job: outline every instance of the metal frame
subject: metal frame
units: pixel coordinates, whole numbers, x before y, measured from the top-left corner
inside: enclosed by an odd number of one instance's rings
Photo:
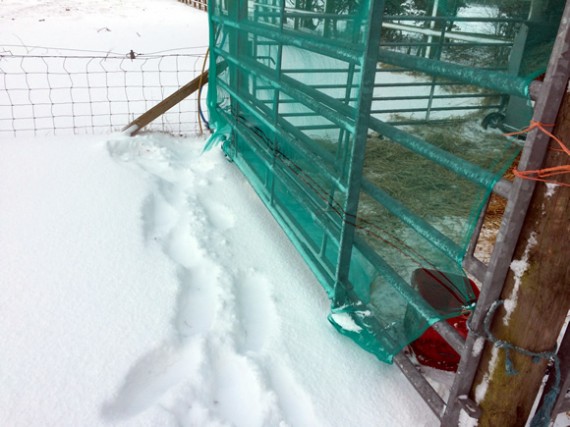
[[[355,125],[354,141],[349,157],[351,159],[346,176],[347,195],[343,211],[343,221],[339,243],[340,249],[336,268],[333,305],[338,306],[344,305],[348,300],[346,287],[349,282],[349,271],[355,235],[355,224],[349,218],[356,218],[357,214],[361,188],[369,119],[373,94],[373,89],[378,59],[378,50],[374,41],[380,39],[381,25],[368,25],[368,31],[364,59],[361,65],[362,70],[361,74],[360,89],[356,108],[357,114]],[[384,9],[384,0],[373,1],[368,17],[368,22],[381,22]]]
[[[482,222],[482,217],[474,234],[464,265],[466,270],[482,281],[483,286],[476,309],[471,318],[471,331],[465,342],[459,367],[447,401],[442,404],[441,398],[407,359],[406,355],[402,353],[395,358],[395,362],[433,411],[441,420],[443,426],[457,426],[460,413],[464,409],[472,418],[478,418],[480,411],[476,404],[468,398],[479,362],[481,354],[474,354],[473,348],[477,338],[482,332],[484,318],[492,304],[499,298],[530,201],[535,185],[533,181],[517,179],[511,188],[505,188],[501,193],[508,198],[507,208],[499,232],[490,263],[487,267],[472,255]],[[531,91],[536,103],[533,120],[545,123],[553,123],[556,119],[562,98],[567,86],[570,75],[570,2],[567,2],[556,43],[553,49],[545,81],[542,85],[535,85]],[[544,159],[549,138],[544,134],[535,130],[528,134],[519,168],[524,169],[539,169]],[[570,409],[570,398],[566,397],[566,392],[570,387],[570,330],[565,335],[559,350],[562,380],[561,392],[554,408],[552,420],[560,413]],[[553,380],[551,377],[546,387],[552,387]],[[420,58],[419,63],[430,65]]]
[[[424,58],[412,57],[380,48],[380,26],[370,25],[364,44],[364,57],[350,44],[338,42],[323,48],[316,37],[308,33],[296,33],[283,27],[282,21],[278,31],[270,25],[253,25],[244,20],[211,16],[213,23],[225,26],[235,36],[230,53],[212,46],[212,54],[226,61],[230,69],[230,86],[219,81],[219,86],[231,96],[233,109],[232,114],[221,112],[239,137],[251,143],[249,149],[269,165],[274,159],[271,149],[292,137],[301,143],[292,148],[323,170],[337,166],[334,157],[321,152],[316,153],[304,133],[282,118],[286,116],[262,100],[252,97],[236,82],[242,72],[247,71],[254,81],[257,89],[281,92],[333,123],[339,130],[339,141],[343,140],[345,131],[355,133],[355,141],[347,157],[352,161],[332,188],[347,192],[341,221],[324,208],[323,215],[314,219],[325,230],[320,248],[314,248],[293,218],[273,206],[273,213],[289,234],[290,238],[302,252],[336,305],[353,300],[348,278],[351,251],[356,248],[391,278],[395,288],[421,313],[429,317],[431,308],[370,248],[354,232],[354,225],[347,218],[356,216],[359,194],[362,190],[387,208],[446,253],[456,258],[459,251],[452,242],[414,216],[398,203],[362,178],[362,169],[367,132],[369,128],[377,131],[418,154],[422,155],[476,183],[486,186],[495,182],[491,174],[473,165],[466,167],[448,153],[439,151],[428,143],[372,116],[374,79],[378,59],[408,69],[417,69],[429,75],[477,83],[482,87],[517,96],[528,96],[528,81],[499,71],[477,70]],[[462,409],[476,419],[481,411],[468,397],[481,354],[473,354],[474,344],[490,306],[499,298],[535,185],[533,181],[517,180],[512,184],[502,180],[495,184],[494,191],[509,200],[489,266],[472,256],[482,221],[482,216],[463,264],[466,269],[483,283],[477,306],[471,318],[472,331],[464,341],[446,321],[435,323],[434,328],[463,356],[447,401],[442,399],[404,352],[395,356],[394,361],[439,419],[444,426],[456,426]],[[349,82],[344,100],[336,99],[277,70],[256,61],[237,57],[245,44],[237,41],[246,33],[262,38],[265,43],[287,44],[345,61],[360,73],[359,80],[363,89],[352,107],[345,102],[351,98]],[[549,124],[555,120],[570,72],[570,0],[568,0],[544,84],[536,84],[529,90],[536,98],[534,120]],[[542,165],[549,137],[535,130],[528,134],[520,165],[521,169],[537,169]],[[276,169],[275,177],[257,176],[252,183],[262,198],[272,204],[274,179],[282,184],[295,183],[289,171]],[[570,384],[568,373],[570,369],[570,332],[561,347],[565,388]],[[339,250],[334,265],[320,262],[328,241],[338,239]],[[320,208],[322,203],[300,186],[293,186],[289,190],[304,203]],[[238,108],[272,133],[271,141],[263,141],[263,132],[240,121]],[[374,0],[368,16],[368,22],[381,22],[384,0]],[[555,410],[560,411],[570,408],[570,399],[560,397]],[[297,22],[312,14],[304,11],[287,14]],[[278,12],[266,12],[270,21],[277,18],[271,14],[285,15],[284,7]],[[323,17],[333,22],[342,17],[327,13]],[[236,16],[245,13],[241,8],[233,12]],[[239,167],[251,168],[245,161]]]
[[[471,79],[477,78],[482,87],[494,91],[482,93],[475,92],[470,88],[474,80],[459,79],[452,83],[443,80],[439,77],[450,78],[444,74],[437,74],[424,83],[401,83],[402,87],[421,87],[429,88],[429,96],[395,97],[373,96],[372,115],[384,119],[381,115],[391,113],[422,113],[424,118],[414,118],[404,122],[393,122],[397,125],[432,122],[432,113],[444,111],[460,110],[469,111],[503,111],[507,105],[506,96],[501,90],[505,90],[515,96],[508,88],[516,81],[520,88],[526,88],[527,82],[523,79],[511,79],[503,73],[492,72],[498,70],[488,70],[488,74],[471,73]],[[447,24],[451,22],[479,22],[520,24],[525,21],[502,18],[473,18],[428,16],[382,16],[382,30],[396,30],[410,34],[415,34],[427,36],[429,41],[415,42],[392,42],[380,40],[380,52],[389,56],[394,53],[386,48],[403,47],[427,50],[421,57],[428,59],[432,56],[432,64],[438,64],[445,47],[489,47],[506,48],[513,47],[513,41],[479,34],[458,33],[447,29]],[[327,12],[299,11],[291,11],[285,8],[282,15],[295,20],[295,28],[299,28],[299,21],[304,18],[316,19],[324,22],[324,35],[331,34],[331,26],[348,18]],[[433,102],[447,99],[462,98],[479,98],[489,98],[487,105],[476,104],[453,107],[438,106]],[[411,101],[426,101],[416,108],[404,108],[397,110],[381,109],[381,102],[394,100]],[[454,94],[436,95],[436,87],[461,86],[465,89],[462,94]],[[274,19],[282,12],[266,11],[254,11],[256,16]],[[510,60],[505,66],[511,74],[517,75],[519,65]],[[430,27],[426,28],[402,23],[400,22],[423,22],[430,22]],[[410,70],[404,67],[399,69],[377,70],[379,72],[397,72]],[[453,74],[457,75],[457,69],[462,68],[465,77],[473,68],[459,66]],[[400,62],[382,58],[385,63],[403,65]],[[314,85],[319,89],[341,87],[328,85]],[[439,23],[442,30],[434,30],[435,23]],[[374,88],[382,88],[384,84],[375,84]],[[410,55],[401,55],[400,58],[410,58]],[[432,48],[436,48],[433,55],[429,53]],[[326,7],[330,8],[331,2],[326,2]],[[521,104],[519,109],[529,107]],[[514,115],[512,107],[508,114]],[[498,80],[494,86],[488,84]],[[522,96],[519,91],[515,90],[517,95]],[[500,100],[495,100],[500,93]],[[523,48],[519,42],[519,50]],[[313,128],[302,128],[308,130]]]

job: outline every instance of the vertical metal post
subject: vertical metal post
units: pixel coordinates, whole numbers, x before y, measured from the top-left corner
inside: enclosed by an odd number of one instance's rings
[[[367,18],[367,28],[365,37],[365,47],[361,64],[360,88],[356,107],[355,130],[353,141],[348,158],[349,165],[345,182],[347,190],[346,199],[344,203],[343,222],[340,235],[338,260],[335,274],[334,295],[333,305],[341,305],[346,303],[349,272],[355,231],[355,223],[359,201],[365,150],[377,64],[378,60],[378,47],[380,38],[382,18],[385,4],[385,0],[372,0]],[[354,31],[359,31],[360,24],[355,23]]]
[[[433,76],[430,89],[430,93],[427,107],[426,112],[425,120],[429,121],[431,114],[431,109],[433,105],[433,98],[435,94],[435,89],[437,85],[437,76]],[[438,45],[438,49],[436,53],[436,58],[435,59],[440,60],[445,38],[446,29],[447,25],[447,20],[442,27],[440,34],[440,39]],[[430,44],[427,48],[431,48]]]
[[[324,21],[324,34],[325,38],[330,37],[334,33],[333,28],[336,28],[336,20],[327,17]],[[334,13],[336,0],[325,0],[325,14],[330,14]]]
[[[236,57],[240,57],[243,53],[243,49],[245,48],[246,38],[239,29],[232,28],[228,30],[229,36],[229,49],[231,54]],[[235,2],[231,2],[228,9],[229,19],[238,23],[247,17],[247,11],[248,1],[237,1]],[[230,86],[235,87],[238,94],[247,89],[247,80],[244,81],[243,74],[237,65],[229,64]],[[231,109],[233,117],[236,118],[240,116],[240,111],[239,102],[231,98]],[[237,148],[238,140],[236,135],[234,142],[236,151],[237,153]]]
[[[506,107],[504,111],[504,120],[502,124],[502,128],[509,131],[517,131],[527,125],[532,115],[532,109],[529,98],[520,97],[510,95],[508,99]],[[515,37],[508,62],[508,73],[514,76],[519,76],[527,42],[527,38],[529,33],[529,27],[525,22],[518,31]]]
[[[335,170],[340,173],[344,173],[344,168],[339,167],[339,162],[342,162],[344,149],[345,145],[350,144],[350,133],[345,130],[346,129],[339,128],[339,133],[334,166]],[[344,103],[349,105],[354,86],[355,64],[349,63],[347,69],[346,84],[344,98]],[[337,209],[334,206],[336,189],[332,185],[328,198],[328,207],[332,209]],[[325,234],[322,241],[321,249],[323,256],[326,252],[327,246],[329,239],[329,235]],[[334,11],[333,7],[335,4],[336,0],[328,0],[326,5],[328,14]],[[356,39],[352,40],[356,43],[359,36],[358,32],[352,36]],[[336,26],[336,22],[332,24]]]
[[[280,19],[281,21],[281,27],[284,16],[283,18],[282,7],[281,10],[281,15],[278,17],[273,17],[272,20],[272,24],[276,24],[277,23],[277,19]],[[273,5],[272,11],[278,10],[277,9],[277,4],[278,0],[273,0],[273,2],[272,7]],[[283,0],[279,0],[283,3],[285,1]]]
[[[283,43],[278,43],[277,51],[278,49],[275,67],[275,73],[277,82],[281,80],[282,69]],[[278,127],[280,91],[273,89],[274,94],[273,109],[273,122],[276,127]],[[279,147],[278,148],[279,140],[275,133],[272,140],[273,146],[273,150],[272,167],[275,168],[276,164]],[[270,201],[271,205],[274,205],[274,196],[275,178],[274,173],[270,173],[268,185],[270,192]],[[280,19],[279,32],[283,31],[285,15],[285,0],[280,0],[280,15],[278,19]]]
[[[432,18],[433,18],[430,23],[430,29],[434,30],[435,26],[435,18],[437,17],[438,13],[439,1],[441,0],[435,0],[434,3],[432,11]],[[426,50],[425,56],[426,58],[430,58],[431,52],[431,44],[433,40],[433,38],[430,34],[430,36],[428,36],[427,44],[428,43]]]

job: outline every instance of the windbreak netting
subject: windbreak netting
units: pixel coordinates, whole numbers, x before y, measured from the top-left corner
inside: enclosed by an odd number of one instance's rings
[[[332,302],[330,321],[337,329],[386,362],[436,322],[461,315],[473,307],[477,296],[461,267],[474,227],[492,189],[520,151],[520,140],[502,134],[528,126],[532,111],[528,85],[544,71],[558,26],[564,0],[461,0],[354,1],[348,0],[217,0],[209,2],[211,63],[208,102],[211,128],[215,131],[210,143],[221,142],[226,155],[239,167],[316,274]],[[417,277],[428,278],[434,284],[420,289]]]

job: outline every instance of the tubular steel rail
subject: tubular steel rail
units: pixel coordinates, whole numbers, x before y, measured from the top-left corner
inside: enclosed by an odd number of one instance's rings
[[[451,111],[504,111],[508,106],[509,95],[513,97],[527,97],[528,81],[518,76],[519,65],[516,61],[524,47],[525,37],[513,40],[479,32],[465,32],[454,30],[452,26],[460,23],[498,26],[505,25],[517,25],[524,29],[525,21],[507,18],[397,15],[399,16],[382,16],[382,32],[379,45],[379,60],[395,67],[379,68],[377,72],[400,73],[414,69],[432,77],[424,82],[402,82],[397,85],[400,90],[413,89],[414,94],[421,91],[421,95],[400,95],[384,89],[397,87],[392,83],[375,83],[379,95],[374,95],[371,113],[376,117],[399,126],[434,121]],[[455,64],[448,61],[458,49],[477,49],[501,58],[501,68],[482,69],[481,64],[477,64],[478,72],[474,72],[472,64]],[[284,17],[294,20],[295,28],[299,28],[304,20],[309,19],[324,23],[326,29],[350,17],[323,12],[292,10],[284,9]],[[263,17],[269,22],[279,16],[278,8],[264,4],[254,11],[256,16]],[[384,107],[385,103],[393,101],[413,102],[413,105],[396,110]],[[343,84],[321,84],[312,86],[317,89],[343,89]],[[519,115],[526,113],[530,119],[530,109],[522,103],[515,108]],[[404,114],[409,116],[408,120],[390,120],[391,114]],[[461,101],[461,105],[444,105],[452,100]],[[455,88],[455,94],[444,90],[451,87]],[[396,41],[389,40],[395,34],[399,35]],[[479,87],[474,89],[473,78]],[[257,45],[270,45],[266,41]],[[316,128],[301,127],[306,130]],[[442,60],[447,62],[441,67]],[[261,91],[267,87],[258,87]],[[324,126],[318,129],[328,129]],[[521,121],[528,121],[526,117]]]

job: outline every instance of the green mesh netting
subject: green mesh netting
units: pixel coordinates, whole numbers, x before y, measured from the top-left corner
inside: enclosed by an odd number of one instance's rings
[[[333,303],[329,320],[337,329],[386,362],[437,321],[457,316],[475,303],[475,295],[461,267],[478,217],[493,187],[519,152],[518,141],[501,134],[527,126],[533,111],[528,86],[545,68],[563,7],[564,0],[411,0],[403,1],[330,0],[209,1],[211,64],[208,103],[214,142],[221,142],[228,157],[236,163],[312,268]],[[435,280],[448,296],[436,304],[413,280],[418,271],[441,272],[445,280]]]

